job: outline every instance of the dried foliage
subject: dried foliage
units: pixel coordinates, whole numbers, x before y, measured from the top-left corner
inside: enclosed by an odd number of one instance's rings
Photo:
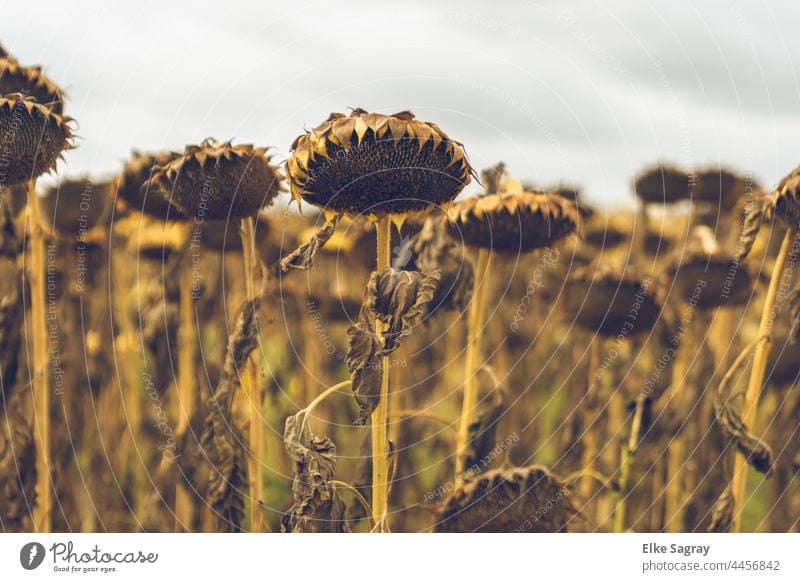
[[[330,438],[318,436],[312,433],[307,423],[306,415],[302,412],[286,419],[284,435],[284,444],[287,452],[294,462],[294,476],[292,489],[294,502],[291,508],[282,518],[282,531],[296,533],[340,533],[349,531],[349,526],[345,518],[346,506],[337,493],[335,487],[330,481],[334,478],[336,463],[336,447]]]
[[[422,210],[431,205],[441,205],[455,198],[470,181],[474,171],[467,160],[461,144],[453,140],[434,123],[417,120],[412,112],[405,111],[390,115],[371,113],[359,108],[353,110],[350,116],[333,112],[325,122],[297,138],[291,146],[291,154],[286,163],[287,176],[291,183],[292,196],[299,204],[301,200],[337,212],[356,215],[367,214],[401,213]]]
[[[417,270],[423,273],[430,273],[436,270],[441,271],[441,276],[429,308],[431,313],[439,309],[461,311],[465,309],[471,297],[474,278],[474,269],[471,261],[467,260],[463,247],[446,234],[444,221],[439,217],[428,217],[419,232],[409,239],[407,243],[411,257],[407,265],[395,265],[396,267]],[[398,258],[407,256],[405,247],[398,254]]]
[[[711,520],[708,531],[712,533],[724,533],[728,532],[734,517],[733,512],[735,507],[732,487],[728,485],[713,505]]]
[[[572,502],[566,485],[545,467],[536,464],[529,467],[494,470],[460,484],[449,498],[443,502],[434,531],[445,533],[465,533],[470,532],[493,533],[544,533],[567,532],[569,521],[579,514]]]
[[[345,360],[352,377],[352,388],[359,407],[359,419],[356,424],[364,424],[378,405],[380,392],[381,358],[395,351],[427,313],[427,307],[433,296],[440,277],[439,271],[428,274],[412,271],[405,271],[388,268],[381,272],[373,272],[369,280],[358,321],[348,329],[349,347]],[[388,326],[380,338],[376,333],[374,322],[377,317]]]
[[[323,248],[333,235],[342,215],[335,215],[330,220],[326,221],[322,228],[312,235],[310,239],[287,256],[281,260],[281,269],[284,273],[290,270],[307,270],[313,267],[315,255]]]
[[[732,393],[728,386],[736,370],[735,365],[724,377],[720,384],[714,399],[714,407],[716,419],[726,436],[731,440],[753,468],[767,476],[772,472],[773,454],[767,443],[749,432],[748,428],[743,421],[739,412],[735,407],[737,394]]]
[[[240,384],[240,374],[248,358],[258,344],[257,310],[260,304],[260,298],[244,301],[240,309],[235,326],[228,339],[227,352],[220,381],[213,395],[208,399],[207,406],[209,410],[201,440],[201,449],[197,455],[204,455],[211,466],[209,485],[209,501],[214,512],[218,531],[240,531],[244,512],[244,492],[248,484],[246,454],[243,437],[233,421],[231,411],[233,397]]]

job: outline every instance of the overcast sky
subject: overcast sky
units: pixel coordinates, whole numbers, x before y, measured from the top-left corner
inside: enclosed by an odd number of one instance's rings
[[[388,113],[411,108],[420,118],[435,121],[453,137],[463,142],[476,169],[504,160],[511,174],[536,182],[576,182],[596,204],[630,202],[630,176],[659,157],[693,167],[722,162],[734,166],[771,186],[800,161],[800,86],[796,69],[800,55],[800,7],[796,1],[616,0],[601,2],[516,1],[334,2],[298,0],[290,2],[110,2],[102,0],[4,2],[0,42],[24,64],[38,64],[69,93],[67,112],[79,121],[79,148],[69,153],[59,174],[110,173],[118,168],[131,149],[181,148],[209,136],[274,146],[282,160],[297,133],[322,121],[331,112],[357,107]]]

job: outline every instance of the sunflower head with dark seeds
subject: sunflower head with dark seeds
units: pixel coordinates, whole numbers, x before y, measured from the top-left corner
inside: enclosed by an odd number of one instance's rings
[[[292,145],[286,167],[293,197],[297,201],[303,200],[329,211],[354,215],[373,215],[397,214],[418,211],[453,200],[470,181],[474,171],[466,158],[461,144],[453,140],[434,123],[417,120],[413,113],[406,111],[390,115],[372,113],[356,108],[349,117],[335,112],[324,122],[309,132],[298,137]]]
[[[447,218],[448,232],[453,239],[461,240],[468,246],[490,249],[501,254],[516,254],[529,252],[552,245],[577,232],[579,221],[579,212],[574,202],[553,194],[522,192],[504,192],[478,197],[472,197],[453,205]]]
[[[271,164],[266,148],[258,148],[248,144],[233,145],[229,142],[220,142],[208,138],[200,146],[188,146],[183,154],[165,165],[155,169],[148,183],[157,187],[160,193],[188,215],[211,220],[231,220],[256,216],[261,208],[269,205],[280,192],[283,178],[277,168]]]
[[[0,95],[5,95],[13,93],[21,93],[34,98],[37,102],[58,115],[63,113],[64,96],[60,88],[42,72],[41,68],[37,66],[26,67],[20,65],[17,61],[10,57],[0,55]]]
[[[645,170],[636,177],[634,184],[635,193],[644,203],[664,203],[669,204],[690,198],[693,186],[692,177],[689,173],[677,167],[664,164],[658,164]]]
[[[6,162],[2,178],[2,186],[10,186],[31,180],[53,170],[64,151],[72,148],[72,137],[71,118],[59,115],[39,103],[33,98],[18,94],[0,95],[0,140],[4,145],[4,157]]]
[[[154,172],[156,168],[165,166],[180,156],[178,153],[167,151],[155,153],[142,153],[135,150],[116,179],[117,195],[124,201],[128,208],[160,220],[183,220],[185,214],[171,203],[154,188],[148,188],[146,184]]]
[[[642,277],[631,269],[624,271],[604,266],[594,266],[575,270],[570,276],[565,286],[562,305],[568,316],[574,318],[575,324],[592,333],[596,333],[604,337],[631,337],[649,331],[658,324],[663,305],[663,297],[654,281],[650,278]]]

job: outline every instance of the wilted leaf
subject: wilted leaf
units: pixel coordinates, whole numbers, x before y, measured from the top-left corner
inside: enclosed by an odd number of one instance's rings
[[[24,417],[20,400],[17,393],[9,397],[4,397],[0,404],[0,527],[7,532],[24,532],[24,520],[36,503],[36,455],[32,429]]]
[[[748,256],[754,245],[762,222],[768,210],[769,204],[768,198],[764,196],[754,196],[747,206],[745,211],[737,245],[738,251],[738,261],[742,261]]]
[[[464,247],[456,243],[445,231],[445,224],[439,219],[428,217],[419,233],[410,241],[414,255],[413,265],[416,270],[425,273],[430,273],[438,269],[442,272],[434,296],[430,303],[429,311],[433,312],[439,309],[462,311],[470,302],[474,278],[474,269],[471,261],[465,260]]]
[[[334,485],[330,483],[335,474],[336,460],[336,447],[330,438],[314,435],[309,428],[303,412],[286,418],[284,437],[284,444],[289,456],[294,460],[293,498],[294,502],[290,510],[282,518],[282,531],[296,533],[336,533],[349,532],[349,526],[345,516],[346,506],[337,493]]]
[[[227,352],[220,381],[214,393],[208,400],[209,411],[201,440],[201,448],[196,455],[205,455],[211,466],[209,482],[209,500],[215,515],[218,531],[240,531],[244,512],[244,492],[248,485],[247,466],[242,434],[233,422],[231,411],[234,393],[240,385],[239,374],[251,353],[258,345],[257,311],[260,304],[260,298],[244,301],[238,315],[235,326],[228,340]],[[196,462],[203,463],[202,457]]]
[[[290,254],[281,260],[281,268],[282,272],[287,272],[292,269],[295,270],[307,270],[313,267],[315,254],[325,245],[335,232],[336,227],[342,216],[337,214],[323,225],[321,229],[310,238],[307,242],[303,244]]]
[[[505,173],[505,163],[501,161],[494,166],[481,170],[481,183],[484,185],[486,194],[494,194],[499,192],[500,188],[500,183]]]
[[[748,463],[758,471],[768,476],[771,472],[773,455],[771,450],[765,442],[748,431],[748,429],[737,410],[732,406],[736,396],[730,393],[728,386],[734,371],[738,368],[738,364],[744,359],[741,355],[733,365],[721,382],[714,399],[714,405],[716,418],[724,433],[735,442],[737,448],[745,457]]]
[[[551,533],[567,531],[568,522],[579,513],[572,503],[567,486],[545,467],[536,465],[525,467],[490,471],[472,480],[459,484],[453,494],[443,502],[435,528],[436,532],[453,533],[479,532],[488,533]]]
[[[0,274],[10,284],[7,292],[0,297],[0,393],[7,397],[11,394],[17,378],[18,362],[21,339],[21,331],[25,313],[22,297],[22,288],[21,277],[18,269],[14,264],[4,265]]]
[[[380,273],[372,272],[358,321],[348,329],[349,347],[345,360],[352,377],[352,388],[359,406],[359,418],[355,424],[363,425],[379,403],[381,375],[381,358],[395,351],[424,316],[440,275],[438,271],[428,275],[414,271],[405,271],[388,268]],[[380,338],[376,334],[374,322],[377,317],[388,326]]]
[[[432,298],[441,273],[437,270],[425,275],[420,272],[399,270],[388,268],[379,273],[373,272],[368,283],[366,306],[370,313],[389,326],[383,334],[383,347],[378,351],[377,356],[384,356],[394,352],[410,333],[413,327],[420,323],[427,312],[427,306]]]
[[[735,506],[733,492],[729,483],[716,501],[713,507],[711,521],[708,530],[711,533],[727,533],[733,521],[733,514]]]

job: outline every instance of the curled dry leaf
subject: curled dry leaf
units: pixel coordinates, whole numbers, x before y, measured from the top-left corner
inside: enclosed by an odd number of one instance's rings
[[[281,528],[283,532],[300,533],[338,533],[349,532],[349,526],[345,516],[346,506],[337,493],[335,487],[330,481],[334,479],[336,463],[336,447],[330,438],[314,435],[309,428],[303,410],[301,412],[286,419],[284,435],[284,446],[294,462],[294,476],[292,489],[294,502],[290,510],[282,517]]]
[[[474,271],[471,261],[465,259],[464,247],[456,242],[446,234],[444,221],[429,216],[425,221],[421,230],[409,241],[414,258],[413,263],[415,269],[424,273],[430,273],[438,269],[442,272],[433,298],[430,303],[429,311],[434,312],[439,309],[463,311],[469,303],[473,287]]]
[[[0,383],[0,393],[3,397],[3,401],[10,396],[16,383],[22,328],[25,312],[22,296],[22,286],[21,275],[17,266],[3,260],[0,266],[0,274],[6,282],[8,288],[0,296]]]
[[[544,466],[533,465],[528,467],[494,470],[458,485],[452,495],[443,502],[434,530],[438,532],[451,533],[481,532],[486,533],[551,533],[567,531],[569,521],[579,513],[571,501],[568,487]]]
[[[743,217],[737,245],[737,259],[742,262],[750,253],[754,245],[759,232],[762,220],[765,218],[769,208],[769,199],[765,196],[754,196],[746,205]]]
[[[714,406],[716,418],[723,431],[735,444],[737,448],[745,457],[748,463],[761,473],[769,476],[772,470],[773,454],[766,442],[750,433],[739,413],[734,407],[735,394],[727,389],[733,374],[738,367],[735,363],[721,382],[714,399]]]
[[[735,504],[732,489],[729,483],[714,504],[712,511],[711,521],[708,530],[711,533],[727,533],[733,521],[733,515]]]
[[[356,324],[348,329],[349,347],[345,360],[352,377],[352,386],[359,409],[359,418],[356,424],[364,425],[379,401],[381,373],[381,358],[395,351],[427,313],[427,307],[433,296],[441,274],[438,270],[428,275],[415,271],[405,271],[388,268],[380,272],[373,272],[368,283],[364,301]],[[374,324],[376,317],[387,326],[380,339],[376,334]]]
[[[333,235],[338,224],[341,219],[341,215],[337,214],[325,223],[321,229],[317,232],[306,242],[301,245],[293,252],[281,260],[281,271],[285,273],[291,270],[307,270],[313,267],[314,262],[314,258],[317,252],[323,248]]]
[[[209,411],[205,424],[198,455],[205,455],[212,467],[209,482],[209,500],[215,515],[218,531],[240,531],[244,512],[244,492],[248,484],[246,455],[243,444],[243,436],[233,422],[231,409],[234,393],[240,385],[239,372],[258,343],[257,311],[260,304],[259,297],[244,301],[237,317],[236,324],[228,340],[228,346],[220,382],[207,404]]]
[[[25,419],[18,392],[10,398],[6,398],[0,407],[0,522],[4,531],[25,531],[24,521],[36,503],[36,478],[35,447],[32,428]]]

